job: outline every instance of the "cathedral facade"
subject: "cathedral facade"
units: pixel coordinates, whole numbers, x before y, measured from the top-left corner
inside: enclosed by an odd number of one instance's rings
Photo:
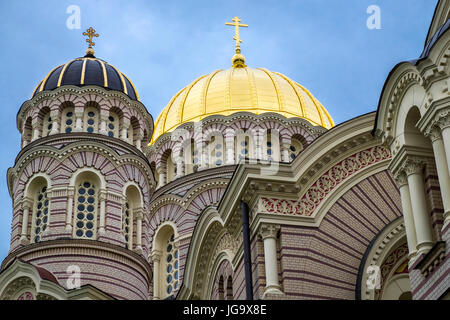
[[[229,69],[215,71],[197,79],[174,95],[155,121],[142,103],[132,81],[114,66],[96,57],[91,45],[84,57],[76,58],[51,70],[35,89],[31,98],[23,103],[17,115],[17,127],[21,134],[21,149],[7,175],[8,188],[13,202],[10,251],[0,266],[0,299],[20,300],[101,299],[206,299],[229,300],[258,299],[346,299],[366,300],[450,299],[450,95],[449,91],[450,23],[450,0],[440,0],[437,6],[421,56],[416,60],[398,63],[388,75],[381,94],[377,111],[354,118],[336,126],[324,106],[305,88],[285,75],[262,68],[248,68],[240,47],[239,28],[246,27],[237,17],[227,24],[235,28],[236,51]],[[90,44],[97,35],[91,27],[85,34]]]

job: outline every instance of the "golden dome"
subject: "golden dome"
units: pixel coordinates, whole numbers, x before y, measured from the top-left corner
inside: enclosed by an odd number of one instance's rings
[[[315,125],[321,126],[328,129],[334,126],[334,122],[328,112],[316,98],[306,89],[282,74],[261,68],[254,69],[248,67],[232,68],[225,70],[218,70],[208,75],[202,76],[176,94],[162,111],[155,123],[155,128],[151,143],[152,144],[164,133],[172,131],[184,123],[199,121],[211,115],[223,115],[227,116],[237,112],[250,112],[258,115],[269,112],[278,113],[288,118],[297,117],[305,119]]]

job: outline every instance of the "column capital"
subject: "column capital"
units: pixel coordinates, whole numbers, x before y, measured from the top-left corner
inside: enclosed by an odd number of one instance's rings
[[[105,201],[107,197],[107,190],[105,189],[100,189],[99,196],[99,200],[101,201]]]
[[[31,209],[33,205],[33,199],[32,199],[28,197],[24,197],[22,200],[22,209]]]
[[[404,164],[402,169],[404,170],[407,176],[414,174],[421,174],[423,168],[426,162],[422,159],[414,157],[408,157]]]
[[[161,262],[160,261],[162,257],[162,252],[159,250],[155,250],[157,249],[153,250],[152,250],[151,255],[152,261],[155,263]]]
[[[133,214],[136,218],[138,220],[142,220],[143,218],[144,209],[141,207],[133,209]]]
[[[262,224],[261,224],[259,228],[258,233],[262,238],[264,240],[268,238],[274,238],[276,239],[278,231],[280,230],[280,226],[275,224],[264,223]]]
[[[396,183],[399,188],[403,187],[403,186],[408,184],[407,176],[405,172],[403,171],[402,171],[398,173],[394,176],[394,179]]]
[[[438,140],[441,140],[442,138],[441,128],[439,126],[435,125],[432,126],[424,132],[424,134],[427,138],[428,136],[432,142],[433,143]]]
[[[438,111],[435,117],[433,122],[438,126],[439,126],[441,130],[443,130],[450,127],[450,108],[448,108],[446,109]]]

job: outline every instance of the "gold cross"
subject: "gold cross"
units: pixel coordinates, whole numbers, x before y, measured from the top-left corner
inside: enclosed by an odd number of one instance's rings
[[[89,43],[89,48],[92,48],[92,46],[95,46],[95,42],[92,41],[93,37],[99,37],[99,35],[95,33],[95,31],[91,26],[90,28],[86,30],[87,31],[83,33],[83,35],[88,37],[88,39],[86,39],[86,42]]]
[[[231,26],[235,26],[235,35],[233,38],[236,42],[236,49],[239,49],[240,51],[240,42],[242,42],[242,41],[239,37],[239,27],[249,27],[247,26],[249,25],[238,23],[242,21],[237,17],[235,17],[231,20],[235,23],[227,22],[224,24]]]

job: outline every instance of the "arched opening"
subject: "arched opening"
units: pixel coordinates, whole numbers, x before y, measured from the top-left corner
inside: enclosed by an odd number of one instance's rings
[[[45,107],[41,109],[38,116],[41,120],[42,126],[41,130],[42,134],[42,137],[44,137],[48,136],[53,126],[53,122],[51,117],[50,114],[50,109],[47,107]]]
[[[215,133],[217,134],[212,135],[210,141],[208,145],[209,157],[209,167],[218,167],[223,165],[224,161],[224,145],[223,136],[219,133]]]
[[[184,144],[183,152],[184,156],[185,164],[185,175],[190,174],[198,171],[198,170],[200,163],[200,159],[201,155],[198,149],[194,140],[195,139],[191,139],[190,138],[189,143]]]
[[[119,138],[120,130],[120,124],[122,120],[123,116],[123,115],[122,111],[118,108],[114,107],[110,109],[108,117],[106,130],[109,137],[114,137]]]
[[[296,135],[294,135],[291,139],[291,144],[289,148],[289,157],[290,161],[293,161],[304,148],[304,146],[302,142],[304,140],[303,137]]]
[[[48,185],[47,180],[43,177],[40,176],[33,179],[30,183],[27,188],[27,198],[32,199],[31,217],[32,217],[30,241],[33,243],[37,243],[41,241],[44,233],[49,227],[50,211],[50,202],[48,196]],[[24,219],[27,221],[29,219]]]
[[[75,181],[75,196],[74,211],[73,236],[77,238],[96,240],[96,232],[98,221],[98,201],[101,183],[99,177],[94,173],[90,171],[84,171],[78,175]]]
[[[165,165],[166,179],[166,183],[173,181],[176,175],[177,171],[176,165],[174,163],[172,154],[172,150],[168,150],[163,154],[162,161]]]
[[[75,121],[74,106],[72,102],[66,102],[62,104],[61,125],[60,132],[63,133],[71,133],[75,127]]]
[[[142,208],[142,199],[140,191],[135,185],[131,185],[126,188],[125,195],[125,203],[123,207],[122,216],[122,234],[124,235],[126,246],[128,249],[132,250],[135,245],[138,244],[137,233],[137,226],[136,215],[137,209]]]
[[[175,293],[179,288],[179,251],[175,243],[175,230],[171,225],[165,224],[157,231],[154,242],[153,250],[160,253],[159,261],[153,262],[159,265],[155,268],[154,266],[154,272],[160,274],[154,274],[154,281],[158,281],[154,288],[154,295],[160,299],[165,299],[175,294]]]
[[[25,122],[22,136],[22,145],[23,147],[30,143],[32,138],[32,118],[30,117],[28,117]]]
[[[235,148],[238,161],[245,159],[248,159],[253,158],[253,137],[247,129],[239,130],[235,138]]]
[[[140,128],[139,122],[137,118],[133,116],[130,120],[130,125],[128,131],[128,137],[129,143],[134,145],[135,147],[139,136],[139,132]]]
[[[84,112],[84,131],[88,133],[98,133],[99,111],[100,109],[98,103],[94,102],[95,101],[91,101],[86,104]]]
[[[404,131],[405,145],[410,146],[415,146],[430,149],[432,149],[431,143],[419,130],[416,126],[417,122],[419,121],[421,117],[419,109],[416,107],[412,107],[409,111],[405,120],[404,127]]]
[[[267,129],[267,133],[265,136],[265,142],[263,142],[263,150],[265,154],[263,154],[263,158],[268,160],[269,161],[280,161],[280,145],[279,134],[278,130],[274,129],[269,129],[268,131]]]

